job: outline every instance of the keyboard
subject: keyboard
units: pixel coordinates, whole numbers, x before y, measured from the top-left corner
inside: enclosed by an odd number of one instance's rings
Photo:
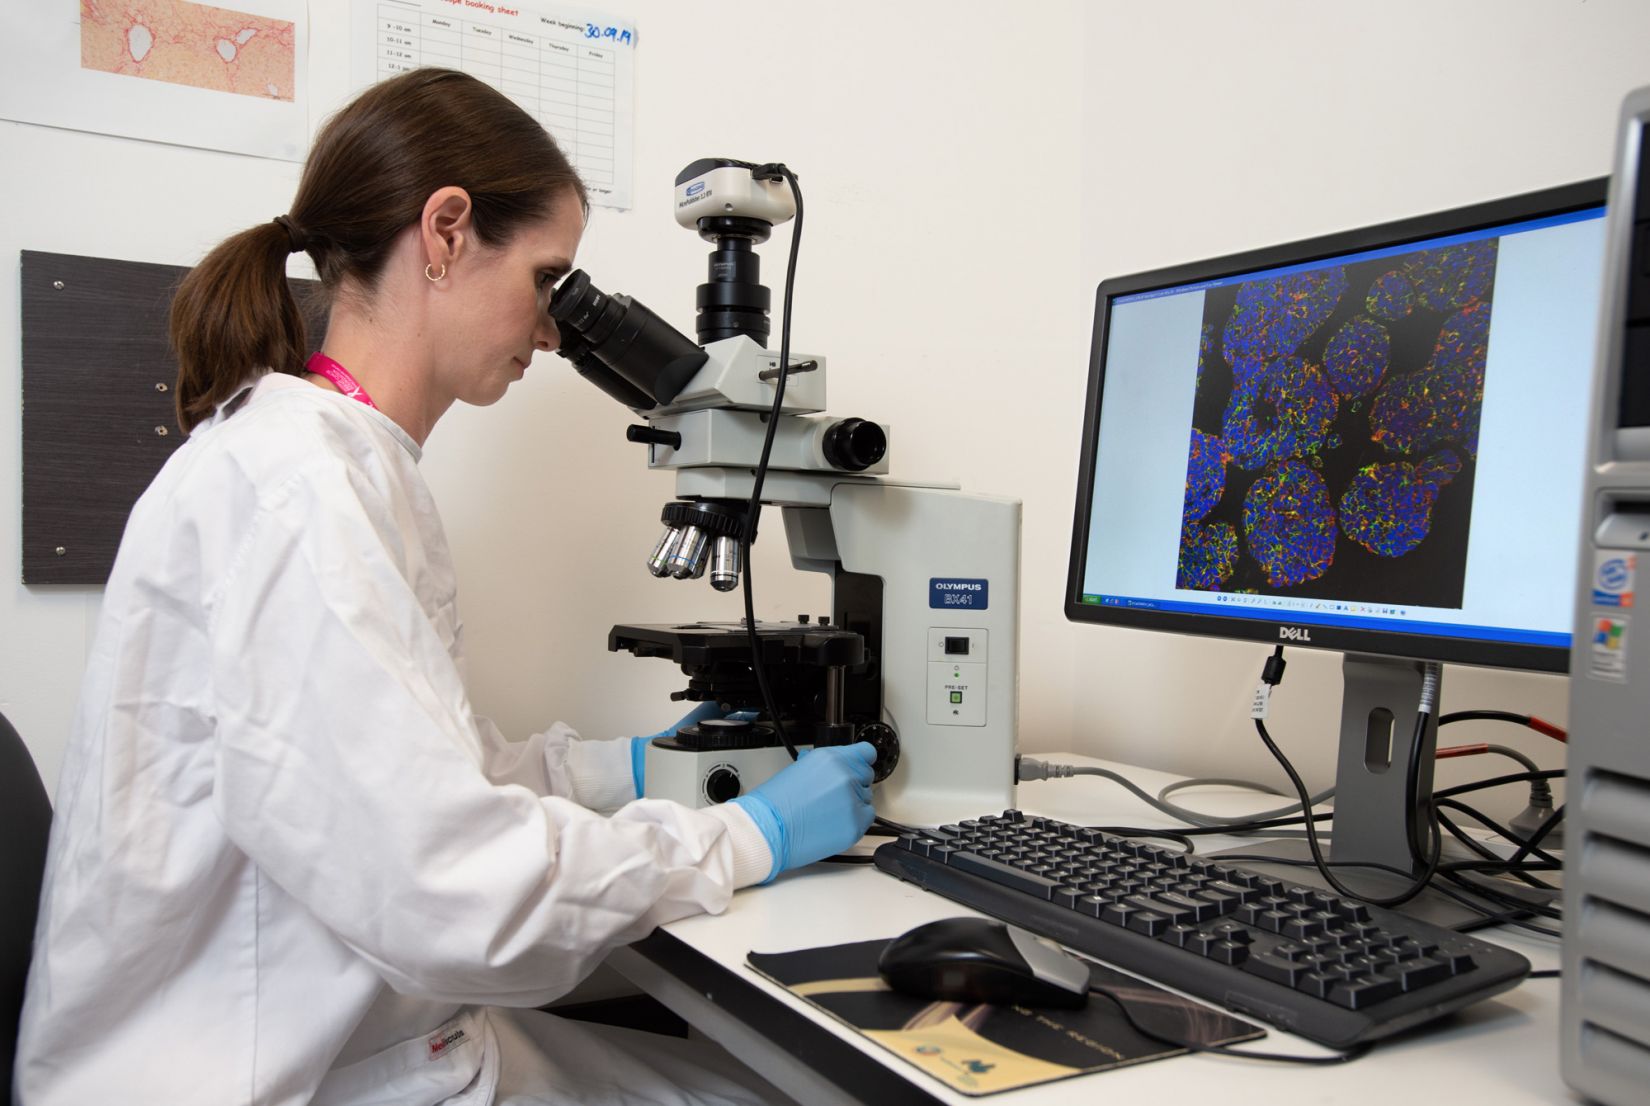
[[[1525,957],[1469,936],[1304,885],[1133,839],[1013,811],[905,835],[875,850],[875,865],[889,874],[1128,971],[1333,1048],[1342,1049],[1409,1029],[1517,985],[1531,970]]]

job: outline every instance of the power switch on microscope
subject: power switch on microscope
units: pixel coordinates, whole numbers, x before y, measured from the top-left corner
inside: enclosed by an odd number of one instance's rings
[[[989,657],[989,635],[986,628],[951,626],[930,627],[928,631],[928,676],[926,720],[930,726],[980,727],[987,724]]]

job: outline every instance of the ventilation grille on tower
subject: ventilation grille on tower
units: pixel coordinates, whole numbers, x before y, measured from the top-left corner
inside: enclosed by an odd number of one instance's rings
[[[1586,783],[1585,824],[1578,850],[1572,845],[1572,856],[1579,856],[1578,878],[1583,889],[1578,917],[1566,918],[1567,936],[1576,943],[1579,976],[1574,992],[1578,999],[1581,1056],[1595,1074],[1642,1083],[1650,1077],[1650,1027],[1644,1015],[1650,1008],[1650,781],[1613,772],[1594,771]]]

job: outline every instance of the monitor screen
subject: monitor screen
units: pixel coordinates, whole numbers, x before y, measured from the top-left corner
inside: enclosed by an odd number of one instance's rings
[[[1558,671],[1566,668],[1603,251],[1605,182],[1600,180],[1256,252],[1105,281],[1099,286],[1066,607],[1075,620],[1436,660]]]

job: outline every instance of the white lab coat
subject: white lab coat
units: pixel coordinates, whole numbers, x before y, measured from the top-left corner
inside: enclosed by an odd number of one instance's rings
[[[634,797],[628,740],[582,741],[564,725],[510,744],[467,701],[450,550],[417,463],[420,448],[381,412],[286,375],[267,375],[194,432],[135,506],[110,578],[60,784],[19,1046],[17,1087],[23,1106],[420,1103],[514,1101],[499,1073],[532,1066],[516,1016],[486,1006],[534,1007],[569,991],[609,950],[677,917],[725,908],[733,889],[766,877],[772,857],[756,825],[733,804],[701,811]],[[639,1081],[637,1100],[672,1101],[639,1063],[611,1074],[612,1102]],[[594,1047],[550,1066],[583,1072],[603,1057]]]

